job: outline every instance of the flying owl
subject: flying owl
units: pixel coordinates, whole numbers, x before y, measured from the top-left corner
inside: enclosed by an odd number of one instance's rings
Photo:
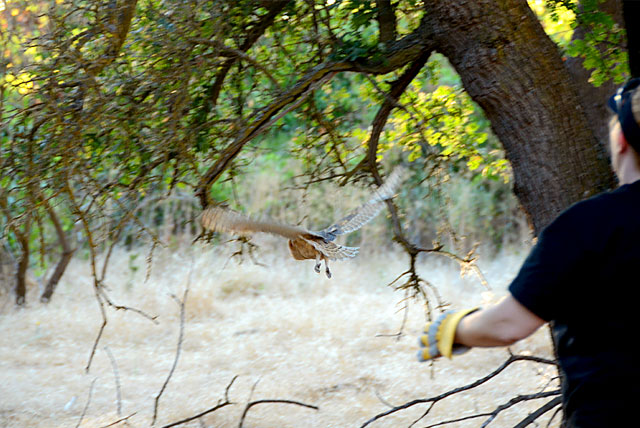
[[[376,189],[369,200],[349,214],[332,225],[319,231],[313,231],[297,226],[287,225],[269,221],[256,220],[237,212],[221,206],[210,206],[203,211],[200,220],[202,226],[209,231],[228,232],[244,235],[261,232],[282,236],[288,239],[288,247],[295,260],[315,259],[316,263],[314,269],[319,274],[322,260],[324,260],[326,277],[331,278],[328,260],[339,260],[355,257],[359,248],[340,245],[334,242],[337,236],[352,232],[360,228],[375,217],[385,205],[385,201],[393,197],[396,190],[403,180],[405,173],[404,168],[398,166],[390,175],[383,185]]]

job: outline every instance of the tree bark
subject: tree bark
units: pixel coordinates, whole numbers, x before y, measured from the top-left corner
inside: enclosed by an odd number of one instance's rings
[[[623,11],[625,26],[627,33],[627,48],[629,56],[629,63],[631,76],[636,78],[640,76],[640,29],[637,24],[637,19],[640,15],[640,1],[636,0],[623,0]]]
[[[447,57],[460,75],[465,88],[475,102],[483,109],[503,147],[513,169],[514,191],[527,215],[536,235],[563,210],[575,202],[613,187],[616,183],[606,153],[592,129],[573,80],[564,65],[558,49],[546,34],[525,0],[433,0],[425,3],[426,20],[439,51]]]

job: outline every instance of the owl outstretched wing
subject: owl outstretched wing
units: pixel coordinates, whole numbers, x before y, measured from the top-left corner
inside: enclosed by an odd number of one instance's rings
[[[322,236],[327,240],[333,240],[336,236],[352,232],[360,228],[373,219],[382,209],[385,205],[385,201],[393,197],[398,187],[403,181],[406,174],[405,168],[401,167],[396,167],[382,186],[375,190],[369,201],[359,207],[351,213],[338,221],[334,224],[317,233]]]
[[[235,211],[219,206],[210,206],[203,211],[200,220],[201,225],[207,230],[219,232],[230,232],[242,235],[248,235],[260,232],[278,235],[293,240],[304,237],[309,238],[320,238],[317,234],[300,227],[287,225],[271,221],[266,221],[256,220]]]

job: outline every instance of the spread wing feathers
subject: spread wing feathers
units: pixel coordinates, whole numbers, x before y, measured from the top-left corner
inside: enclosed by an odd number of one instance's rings
[[[255,220],[242,214],[229,209],[215,206],[206,208],[203,212],[200,221],[202,226],[208,230],[220,232],[230,232],[242,235],[247,235],[259,232],[270,233],[294,240],[303,237],[319,237],[318,235],[300,227],[285,225],[270,221],[263,221]]]
[[[331,240],[335,239],[335,236],[350,233],[362,227],[376,216],[385,205],[384,200],[380,201],[368,202],[360,206],[353,212],[340,220],[331,226],[325,229],[320,232],[325,238]]]
[[[313,246],[313,247],[324,255],[331,260],[340,260],[355,257],[358,253],[359,247],[349,247],[340,245],[333,242],[329,242],[322,240],[308,239],[304,240]]]
[[[363,204],[354,211],[331,226],[322,230],[320,233],[326,239],[333,240],[336,236],[352,232],[362,227],[376,216],[385,205],[384,201],[393,197],[397,188],[403,182],[406,171],[403,167],[396,167],[389,176],[385,183],[377,189],[367,203]]]

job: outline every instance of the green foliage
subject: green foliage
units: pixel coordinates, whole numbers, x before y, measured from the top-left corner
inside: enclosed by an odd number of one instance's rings
[[[405,70],[399,69],[380,76],[356,72],[332,74],[331,79],[301,95],[295,108],[281,105],[268,129],[259,129],[234,155],[228,155],[242,136],[283,93],[296,86],[309,71],[332,60],[380,63],[389,47],[379,43],[378,4],[372,0],[289,2],[265,24],[278,2],[195,0],[187,3],[158,0],[91,2],[84,0],[10,1],[0,15],[0,40],[5,54],[0,62],[0,115],[0,150],[2,217],[3,232],[15,248],[17,232],[28,231],[33,246],[42,254],[56,242],[46,207],[51,206],[59,214],[66,234],[81,225],[90,249],[104,249],[123,238],[135,243],[142,236],[158,241],[155,225],[167,219],[153,215],[153,202],[177,195],[194,194],[207,170],[221,164],[222,171],[208,188],[208,198],[243,208],[242,188],[258,170],[275,170],[284,181],[301,186],[338,177],[366,179],[366,170],[359,167],[366,156],[373,121],[392,84]],[[498,184],[507,186],[510,169],[484,115],[463,91],[459,77],[443,57],[434,54],[392,111],[380,137],[377,160],[387,167],[399,161],[411,163],[415,177],[429,184],[419,198],[429,198],[440,184],[459,177],[476,184],[476,193],[488,192],[487,202]],[[598,11],[596,0],[586,1],[580,11],[573,1],[549,0],[539,12],[551,36],[571,54],[584,57],[586,66],[594,67],[593,80],[596,84],[611,76],[619,80],[624,73],[625,57],[616,49],[622,41],[622,33],[607,16]],[[424,13],[420,0],[392,1],[399,37],[416,29]],[[583,41],[569,42],[572,25],[586,25],[590,30]],[[277,210],[289,202],[265,201],[266,210]]]
[[[610,80],[620,84],[629,77],[628,59],[625,47],[625,30],[616,24],[611,16],[600,9],[600,5],[603,0],[544,0],[550,21],[569,28],[565,31],[569,34],[569,29],[575,30],[579,25],[583,31],[583,37],[573,39],[562,44],[566,49],[567,55],[583,58],[585,69],[592,70],[590,82],[597,87]]]

